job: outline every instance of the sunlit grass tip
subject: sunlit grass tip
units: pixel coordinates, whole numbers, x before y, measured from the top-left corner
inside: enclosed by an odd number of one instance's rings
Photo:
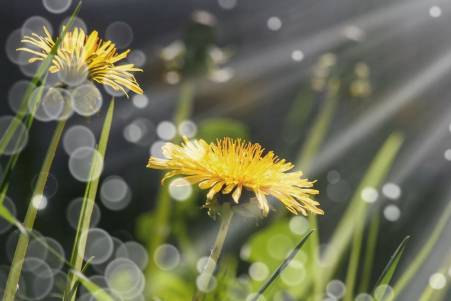
[[[260,144],[247,142],[240,139],[224,138],[209,144],[202,139],[190,141],[185,137],[180,145],[168,142],[162,148],[164,158],[150,157],[147,167],[155,169],[168,170],[162,181],[175,176],[179,175],[192,184],[198,184],[201,189],[208,189],[206,206],[214,212],[218,202],[216,196],[220,192],[225,195],[231,194],[234,205],[238,205],[245,191],[255,194],[251,201],[255,200],[264,217],[269,213],[269,205],[266,196],[272,196],[278,200],[290,211],[295,214],[301,213],[306,216],[308,212],[319,214],[324,214],[323,210],[319,208],[319,203],[311,198],[320,192],[313,188],[314,182],[304,178],[301,171],[291,171],[295,165],[283,159],[279,159],[272,151],[265,152]]]
[[[117,63],[127,58],[130,49],[119,53],[114,43],[108,40],[101,40],[97,31],[93,31],[88,35],[81,28],[76,28],[65,34],[49,69],[49,73],[56,73],[61,72],[72,76],[81,77],[85,76],[96,82],[110,87],[116,91],[121,91],[126,94],[128,89],[139,94],[143,92],[132,72],[141,72],[143,70],[132,64],[123,64],[117,65]],[[26,45],[16,50],[27,52],[32,55],[29,59],[29,63],[33,63],[39,61],[44,61],[51,52],[54,45],[55,41],[46,27],[44,27],[42,36],[38,34],[34,33],[24,36],[21,42]]]

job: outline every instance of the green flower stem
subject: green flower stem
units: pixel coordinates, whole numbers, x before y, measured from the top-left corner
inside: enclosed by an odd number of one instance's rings
[[[69,277],[68,286],[67,284],[64,299],[65,300],[71,300],[75,299],[75,295],[76,289],[74,289],[78,278],[76,274],[82,271],[82,267],[87,243],[88,233],[98,188],[100,177],[89,180],[86,186],[81,210],[77,226],[76,235],[71,254],[70,264],[73,268]],[[103,160],[105,156],[109,138],[115,105],[113,98],[110,102],[106,117],[105,118],[97,150]],[[98,158],[94,154],[90,170],[90,179],[92,174],[102,168],[102,165]],[[73,295],[69,295],[73,292]]]
[[[37,205],[32,203],[35,197],[43,196],[45,187],[52,164],[54,160],[55,154],[61,138],[66,123],[66,119],[58,122],[57,126],[55,130],[43,164],[41,168],[35,188],[28,206],[27,212],[25,217],[24,226],[27,230],[31,230],[33,228],[37,213]],[[14,300],[24,260],[26,255],[29,239],[28,235],[21,233],[19,239],[14,255],[7,281],[3,298],[3,301],[12,301]]]
[[[203,275],[206,277],[205,282],[205,286],[208,288],[217,263],[221,254],[225,240],[227,235],[231,220],[233,216],[233,212],[229,204],[225,204],[221,209],[220,214],[221,222],[217,236],[206,265],[201,273]],[[202,301],[205,297],[205,293],[197,289],[197,291],[193,297],[192,301]]]

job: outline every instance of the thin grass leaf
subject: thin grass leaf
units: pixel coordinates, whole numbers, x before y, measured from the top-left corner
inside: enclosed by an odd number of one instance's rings
[[[101,288],[93,282],[83,274],[81,272],[73,270],[71,272],[86,289],[93,295],[96,300],[101,301],[115,301],[105,290]]]
[[[92,179],[87,183],[84,195],[79,219],[77,229],[70,260],[71,266],[73,266],[73,272],[81,271],[82,268],[87,241],[87,236],[86,234],[89,229],[96,196],[98,188],[100,177],[95,178],[97,179]],[[97,150],[102,160],[105,156],[111,128],[115,104],[114,99],[112,99],[109,106],[104,122]],[[65,300],[73,300],[74,296],[71,299],[67,299],[74,286],[76,285],[77,278],[71,272],[66,290],[65,296],[66,296]],[[96,155],[93,155],[90,171],[90,176],[99,170],[102,166]]]
[[[366,251],[364,257],[364,263],[359,290],[361,292],[366,292],[368,288],[370,280],[370,277],[372,273],[374,257],[378,236],[380,219],[378,213],[373,213],[368,232],[368,237],[365,249]]]
[[[388,285],[390,282],[395,272],[404,251],[407,243],[410,238],[409,236],[406,236],[402,241],[393,254],[376,282],[375,288],[381,285]]]
[[[396,298],[410,282],[419,269],[424,263],[443,232],[451,217],[451,202],[449,202],[443,213],[434,228],[429,239],[427,241],[423,246],[417,256],[410,263],[407,269],[401,276],[398,281],[394,284],[393,289],[393,296],[392,300],[396,300]]]
[[[36,183],[34,190],[30,199],[23,226],[28,230],[34,229],[33,228],[37,213],[37,207],[34,203],[36,199],[44,197],[44,191],[50,171],[66,122],[66,120],[59,121],[53,135]],[[29,236],[23,233],[22,233],[19,238],[12,262],[4,294],[3,301],[12,301],[14,299],[22,268],[23,261],[26,255],[29,241]]]
[[[271,276],[262,286],[258,291],[256,295],[250,300],[253,301],[257,301],[259,297],[263,295],[266,290],[280,275],[288,266],[293,259],[297,254],[310,236],[314,231],[315,230],[310,230],[295,247],[290,253],[288,256],[274,272]]]
[[[373,188],[378,187],[388,172],[396,155],[402,144],[403,138],[401,134],[397,133],[392,133],[387,139],[375,157],[361,182],[354,194],[349,206],[335,230],[328,248],[326,251],[324,259],[325,266],[322,272],[323,283],[327,283],[335,271],[344,253],[356,230],[356,221],[361,221],[366,218],[367,210],[367,204],[362,197],[362,191],[369,186]],[[363,222],[359,227],[363,227]]]

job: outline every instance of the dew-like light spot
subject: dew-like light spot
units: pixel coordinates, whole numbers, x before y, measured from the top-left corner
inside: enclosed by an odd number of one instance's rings
[[[72,2],[72,0],[43,0],[43,4],[46,9],[50,12],[55,14],[59,14],[65,12],[70,6]]]
[[[339,299],[343,297],[345,293],[345,286],[343,282],[339,280],[336,279],[329,282],[326,287],[326,291],[328,295],[337,299]]]
[[[444,157],[447,161],[451,161],[451,149],[447,149],[446,151],[445,149],[444,156]]]
[[[174,138],[176,134],[176,128],[174,124],[172,122],[168,121],[163,121],[159,123],[156,130],[157,132],[158,137],[163,140],[170,140]]]
[[[28,141],[28,132],[25,126],[18,118],[10,116],[2,116],[0,119],[0,141],[5,144],[0,150],[0,154],[7,155],[12,155],[18,153],[22,151],[26,145]],[[9,133],[7,132],[10,128]]]
[[[383,185],[382,189],[382,193],[388,198],[392,200],[396,200],[400,198],[401,194],[401,189],[397,184],[393,183],[387,183]]]
[[[185,120],[181,122],[178,127],[179,134],[182,136],[186,136],[188,138],[192,138],[196,135],[197,131],[197,127],[195,123],[193,121],[189,120]]]
[[[299,235],[303,235],[308,231],[309,227],[309,223],[307,219],[305,217],[301,216],[293,216],[290,220],[289,225],[290,231],[295,234]]]
[[[361,293],[356,296],[355,301],[372,301],[374,300],[372,296],[366,293]]]
[[[373,203],[377,201],[378,197],[378,193],[376,189],[372,187],[366,187],[362,189],[361,193],[361,197],[363,200],[364,201],[368,203]]]
[[[174,71],[170,71],[166,73],[165,78],[166,82],[169,84],[174,85],[180,82],[180,74],[178,72]]]
[[[304,58],[304,54],[301,50],[297,49],[297,50],[292,51],[291,56],[292,59],[296,62],[301,62]]]
[[[88,182],[97,179],[100,175],[103,169],[103,157],[98,151],[93,148],[89,147],[80,147],[71,153],[69,160],[69,169],[73,177],[78,180],[82,182]],[[91,168],[94,162],[95,164],[95,168]]]
[[[77,229],[77,226],[82,206],[83,199],[81,198],[77,198],[73,200],[72,200],[67,208],[66,213],[66,218],[68,222],[73,229]],[[96,227],[100,221],[101,215],[100,209],[96,203],[94,203],[93,212],[92,214],[90,223],[90,227]]]
[[[441,273],[433,273],[429,278],[429,284],[432,289],[439,290],[443,289],[446,285],[447,281],[446,276]]]
[[[267,20],[267,27],[272,31],[276,31],[280,30],[282,26],[282,22],[281,19],[275,16],[271,17]]]
[[[168,244],[163,244],[158,247],[155,251],[153,258],[156,264],[160,269],[164,270],[169,271],[174,269],[179,265],[181,258],[180,254],[178,250],[175,246]]]
[[[269,274],[269,270],[265,263],[259,262],[255,262],[254,264],[253,262],[249,268],[249,276],[256,281],[261,281],[265,280],[268,276]]]
[[[161,141],[155,141],[157,142],[153,143],[150,150],[151,156],[158,158],[164,158],[163,151],[162,153],[162,148],[165,144],[166,142],[159,140]]]
[[[99,264],[105,262],[112,255],[114,246],[111,236],[105,231],[101,229],[97,228],[92,228],[87,231],[81,234],[82,238],[86,240],[86,248],[84,256],[85,260],[92,258],[91,261],[94,264]]]
[[[385,218],[389,221],[394,222],[400,219],[401,213],[400,209],[395,205],[391,204],[391,205],[386,206],[383,211],[383,214]]]
[[[393,290],[391,286],[387,285],[383,284],[385,285],[379,285],[374,291],[374,298],[378,301],[382,301],[391,300],[393,296]]]
[[[292,260],[287,267],[281,274],[281,280],[287,285],[292,286],[296,286],[301,284],[304,280],[306,276],[306,271],[303,263],[297,260]]]
[[[196,268],[199,273],[201,273],[205,270],[207,266],[212,267],[213,271],[216,267],[216,263],[214,260],[207,256],[203,256],[205,257],[202,257],[197,261]]]
[[[197,276],[196,281],[196,285],[199,291],[206,293],[213,291],[216,287],[217,286],[217,282],[216,278],[212,275],[210,274],[202,273]]]
[[[106,35],[106,39],[113,41],[116,45],[118,49],[122,49],[128,47],[131,43],[133,39],[133,31],[131,27],[126,23],[121,21],[117,21],[112,23],[107,27],[105,37]]]
[[[192,187],[190,183],[186,180],[183,178],[177,178],[173,180],[172,180],[169,185],[169,192],[172,198],[173,198],[178,201],[184,201],[188,199],[191,196],[192,192]]]
[[[103,181],[100,191],[101,200],[104,206],[111,210],[117,211],[125,208],[130,203],[131,199],[131,192],[128,185],[122,177],[116,176],[110,176]]]
[[[341,176],[339,172],[335,170],[330,170],[327,174],[327,179],[330,184],[336,184],[341,180]]]
[[[437,18],[441,16],[442,14],[442,9],[438,6],[432,6],[431,8],[430,6],[429,12],[430,16],[434,18]]]
[[[69,156],[77,149],[82,147],[86,147],[93,148],[95,145],[95,139],[94,135],[90,129],[84,126],[80,125],[74,125],[67,130],[64,135],[63,140],[63,145],[64,149]]]
[[[132,97],[132,101],[135,107],[141,109],[148,107],[149,101],[148,97],[144,94],[140,95],[141,94],[137,94]]]
[[[22,36],[29,35],[33,33],[43,36],[45,35],[44,30],[45,26],[51,35],[53,33],[53,29],[51,23],[45,18],[41,16],[33,16],[31,17],[30,17],[23,23],[22,28]]]
[[[21,65],[26,65],[28,64],[28,60],[32,55],[22,51],[17,51],[17,49],[24,46],[24,45],[21,41],[23,37],[22,31],[21,29],[17,29],[12,32],[9,35],[6,41],[5,50],[7,56],[10,61],[16,64]]]
[[[226,10],[228,10],[232,9],[236,6],[237,2],[237,0],[218,0],[218,3],[220,7]]]
[[[68,17],[63,20],[60,24],[59,31],[61,32],[64,26],[68,27],[66,26],[69,24],[69,20],[72,18],[72,23],[70,27],[69,26],[68,31],[73,31],[73,29],[77,28],[81,29],[86,33],[88,28],[84,20],[77,16],[74,17]]]
[[[26,90],[30,85],[33,89],[37,87],[30,81],[26,80],[19,80],[11,86],[11,87],[8,94],[8,102],[11,109],[16,113],[23,113],[28,112],[28,107],[26,103],[26,99],[24,99]]]
[[[118,258],[109,263],[105,271],[105,277],[108,284],[112,291],[120,297],[120,298],[128,300],[132,300],[143,292],[144,288],[145,282],[144,276],[138,267],[134,262],[129,259],[125,258]]]
[[[50,293],[54,283],[53,273],[49,266],[42,260],[37,258],[25,258],[23,262],[23,268],[20,274],[21,285],[19,285],[17,291],[17,295],[20,299],[31,300],[41,300],[45,298]],[[33,266],[33,269],[27,269],[26,266]],[[13,266],[12,269],[18,268],[18,266]]]
[[[140,67],[144,66],[144,63],[145,65],[147,59],[145,53],[142,51],[138,49],[135,49],[130,52],[127,58],[128,62],[135,65],[135,66]]]
[[[35,208],[38,210],[42,210],[46,208],[48,203],[46,196],[38,194],[38,195],[33,196],[31,202],[34,208]]]
[[[83,116],[91,116],[99,111],[102,105],[103,101],[102,94],[94,84],[88,83],[90,84],[85,84],[78,87],[73,91],[72,96],[72,105],[75,111],[79,114]]]

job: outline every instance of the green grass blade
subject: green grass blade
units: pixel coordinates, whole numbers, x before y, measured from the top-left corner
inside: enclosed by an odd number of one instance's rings
[[[414,259],[409,265],[407,269],[402,275],[399,279],[394,285],[393,290],[394,295],[393,300],[396,300],[397,295],[407,286],[418,270],[423,264],[426,260],[435,245],[440,237],[451,217],[451,202],[449,202],[446,208],[442,214],[439,220],[435,226],[430,237],[427,241],[423,246],[418,254]]]
[[[96,300],[101,301],[115,301],[108,293],[93,282],[83,274],[79,271],[75,270],[71,271],[71,272],[86,289],[94,296]]]
[[[89,229],[96,196],[100,179],[99,177],[88,182],[86,187],[76,233],[70,260],[71,266],[73,266],[73,271],[81,271],[82,268],[87,241],[87,235],[85,235]],[[105,157],[113,116],[115,104],[114,99],[112,99],[109,106],[104,122],[97,150],[102,159]],[[71,272],[65,294],[67,300],[68,295],[76,284],[77,278],[74,273]],[[90,174],[92,174],[100,168],[102,163],[98,161],[96,156],[94,154],[91,165]]]
[[[385,267],[383,271],[379,277],[376,283],[375,288],[381,285],[388,285],[390,282],[395,272],[404,251],[407,243],[410,238],[409,236],[406,236],[402,241],[395,251],[392,255],[389,261]]]
[[[281,264],[274,272],[271,276],[262,286],[258,291],[256,295],[250,300],[252,301],[256,301],[260,298],[259,297],[263,295],[266,290],[280,275],[288,266],[290,262],[291,262],[314,231],[315,230],[310,230],[295,247]]]
[[[24,223],[24,227],[28,230],[32,230],[36,218],[37,210],[32,201],[35,198],[43,195],[48,176],[62,135],[66,122],[65,120],[58,122],[45,158],[42,166],[31,198],[28,207]],[[4,294],[3,301],[13,301],[15,295],[22,268],[22,263],[25,257],[28,245],[29,239],[28,235],[21,233],[14,255]]]
[[[358,187],[347,209],[335,230],[324,256],[324,268],[322,272],[322,277],[326,283],[335,271],[347,247],[353,236],[356,229],[355,225],[356,221],[363,220],[366,218],[367,210],[367,203],[363,200],[361,195],[363,190],[368,187],[378,187],[388,172],[402,143],[403,139],[402,135],[398,133],[392,133],[387,139],[373,160],[370,166]]]
[[[366,292],[368,289],[373,267],[374,256],[377,243],[379,228],[380,219],[377,211],[372,216],[368,233],[368,237],[365,249],[366,249],[364,258],[364,262],[359,290],[359,292]]]

